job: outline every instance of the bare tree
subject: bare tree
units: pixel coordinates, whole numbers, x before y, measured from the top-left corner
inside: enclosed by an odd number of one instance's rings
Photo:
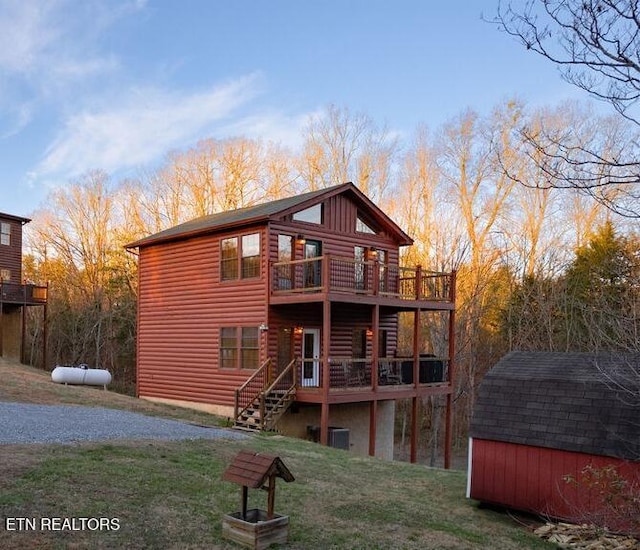
[[[634,110],[640,95],[640,11],[637,0],[529,0],[523,4],[499,4],[497,16],[492,20],[503,30],[518,40],[528,49],[547,59],[558,66],[564,79],[584,90],[593,97],[610,103],[621,117],[615,128],[609,127],[605,133],[596,131],[592,140],[585,141],[570,127],[561,130],[521,128],[523,139],[539,157],[539,165],[547,180],[544,186],[579,189],[622,216],[640,217],[640,164],[638,160],[638,132],[630,130],[624,121],[636,126],[640,125],[640,120]],[[511,173],[515,180],[527,183]]]
[[[380,203],[387,197],[391,186],[391,169],[393,157],[397,146],[396,141],[385,128],[378,128],[370,117],[361,113],[352,114],[347,108],[339,108],[331,104],[324,113],[311,119],[305,131],[305,144],[298,163],[302,181],[311,190],[319,189],[349,181],[353,182],[374,201]]]
[[[89,172],[67,187],[51,192],[47,209],[36,213],[29,235],[37,245],[33,250],[39,251],[36,268],[52,282],[48,306],[49,327],[48,336],[50,355],[56,362],[90,362],[93,366],[108,368],[114,373],[117,385],[133,381],[133,359],[135,323],[135,300],[132,290],[132,264],[123,249],[125,233],[119,233],[118,228],[122,223],[115,192],[110,183],[108,175],[100,171]]]

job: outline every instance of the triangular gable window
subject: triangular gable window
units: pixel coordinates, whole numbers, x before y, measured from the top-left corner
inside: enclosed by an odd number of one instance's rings
[[[376,234],[377,232],[376,230],[371,227],[371,225],[364,221],[360,215],[358,215],[356,223],[356,231],[362,233],[372,234]]]
[[[316,205],[300,211],[293,214],[293,220],[298,221],[317,224],[322,224],[322,212],[323,214],[322,204],[316,204]]]

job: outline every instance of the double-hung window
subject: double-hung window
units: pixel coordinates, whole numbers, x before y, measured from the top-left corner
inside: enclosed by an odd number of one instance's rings
[[[0,244],[9,246],[11,243],[11,237],[10,239],[11,231],[11,227],[10,223],[1,222],[0,225]]]
[[[222,327],[220,331],[220,364],[221,368],[232,369],[242,368],[249,369],[256,369],[259,365],[259,329],[256,327]]]
[[[232,237],[221,239],[220,262],[220,276],[222,281],[250,278],[255,278],[260,276],[260,233],[244,235],[240,237]]]

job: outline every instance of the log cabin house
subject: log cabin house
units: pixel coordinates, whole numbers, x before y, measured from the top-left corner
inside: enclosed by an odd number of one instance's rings
[[[43,307],[43,314],[46,322],[47,287],[30,283],[23,281],[22,270],[22,253],[23,227],[30,219],[0,212],[0,356],[9,359],[25,363],[24,351],[25,347],[26,317],[26,307],[39,306]]]
[[[446,395],[445,464],[448,468],[450,444],[455,273],[440,273],[399,265],[400,249],[414,241],[351,182],[255,206],[198,218],[127,245],[139,255],[137,387],[138,397],[200,409],[234,418],[235,425],[256,429],[275,429],[288,435],[316,438],[319,442],[389,459],[393,458],[395,399],[410,399],[412,404],[411,461],[417,457],[418,400],[429,395]],[[441,313],[447,334],[439,355],[422,342],[421,312]],[[399,314],[405,312],[412,322],[413,341],[405,355],[398,348]]]

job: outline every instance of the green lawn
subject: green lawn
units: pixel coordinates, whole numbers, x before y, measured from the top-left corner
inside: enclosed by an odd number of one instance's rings
[[[279,455],[296,478],[294,483],[277,482],[276,513],[290,515],[290,548],[335,548],[480,549],[555,548],[532,535],[507,515],[482,508],[464,498],[466,479],[464,472],[438,470],[409,464],[356,457],[349,453],[285,437],[257,435],[243,441],[218,441],[202,440],[182,442],[140,441],[61,445],[0,445],[0,548],[239,548],[221,538],[221,516],[240,509],[240,487],[222,480],[223,471],[242,447]],[[81,518],[104,518],[110,529],[58,530],[40,529],[42,521],[52,518],[76,518],[76,527],[81,526]],[[110,392],[76,388],[53,387],[67,404],[79,396],[85,405],[90,391],[100,394],[99,404],[107,406]],[[250,507],[266,508],[266,492],[250,491]],[[33,518],[38,530],[17,530],[19,518]],[[52,384],[27,368],[25,375],[30,384]],[[147,406],[132,398],[132,411]],[[20,378],[23,367],[13,367],[14,376]],[[123,408],[123,396],[114,396],[118,407]],[[6,383],[0,399],[9,399]],[[208,424],[216,424],[217,419],[210,417]]]

